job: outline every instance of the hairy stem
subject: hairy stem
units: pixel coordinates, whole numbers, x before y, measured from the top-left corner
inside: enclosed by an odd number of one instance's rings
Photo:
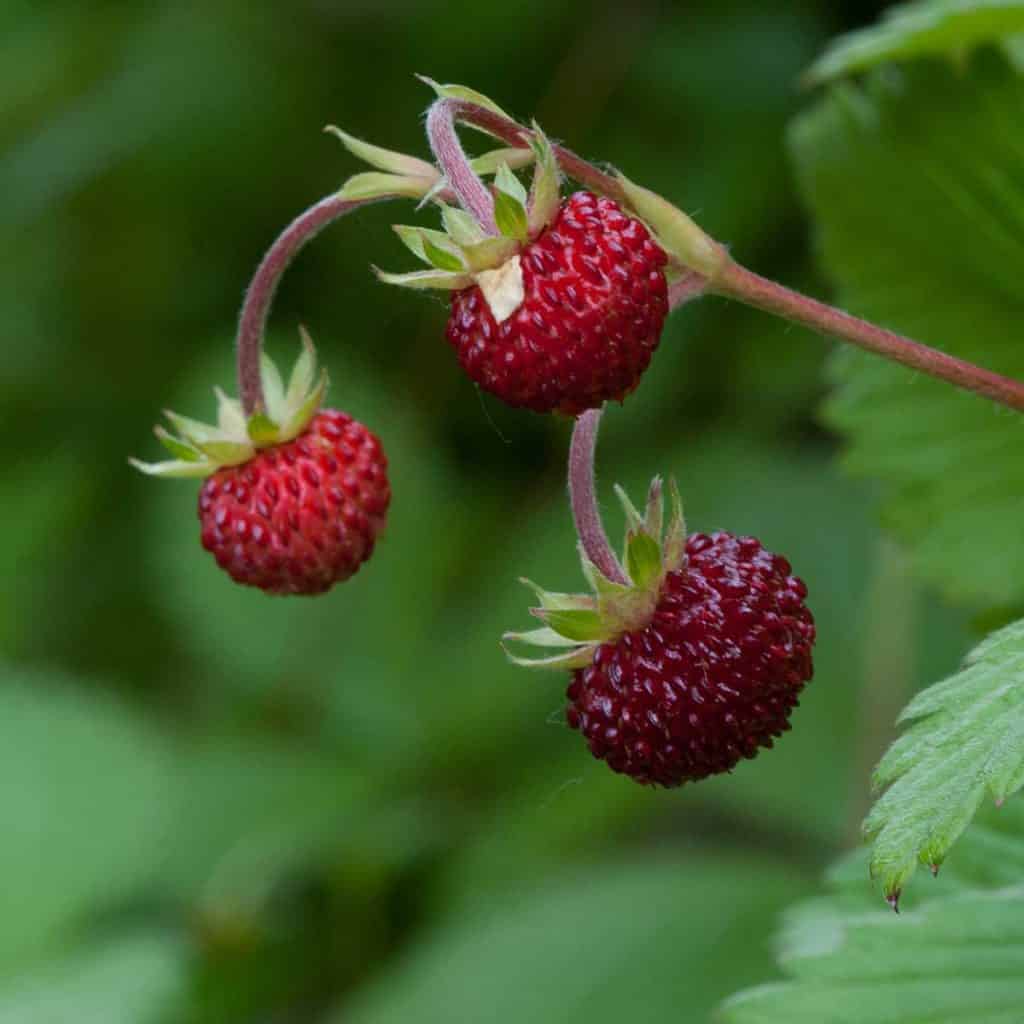
[[[617,583],[629,583],[628,579],[609,542],[602,523],[596,496],[594,465],[597,439],[602,409],[587,410],[577,417],[570,447],[568,483],[573,518],[580,541],[589,560],[609,579]]]
[[[991,372],[853,316],[766,279],[730,261],[711,284],[710,290],[840,339],[901,364],[975,393],[1015,410],[1024,411],[1024,384]]]
[[[1007,378],[850,315],[770,281],[729,260],[712,282],[702,281],[703,289],[731,298],[837,338],[1016,410],[1024,412],[1024,383]],[[490,110],[465,101],[451,101],[454,117],[492,134],[513,146],[526,146],[531,135],[527,129]],[[628,206],[628,201],[618,180],[563,147],[554,145],[555,153],[561,167],[571,178]],[[697,282],[685,278],[674,286],[670,298],[674,309],[699,294]]]
[[[279,282],[283,274],[301,248],[326,226],[353,210],[376,200],[342,200],[336,195],[329,195],[301,214],[284,229],[267,252],[259,265],[247,290],[240,315],[236,346],[237,376],[242,405],[247,417],[265,409],[260,369],[261,356],[266,320]]]
[[[455,127],[455,120],[459,105],[458,101],[447,99],[439,99],[431,107],[427,116],[426,129],[431,148],[442,172],[463,208],[473,216],[487,234],[494,236],[499,234],[494,215],[494,199],[487,187],[473,169],[459,140]]]

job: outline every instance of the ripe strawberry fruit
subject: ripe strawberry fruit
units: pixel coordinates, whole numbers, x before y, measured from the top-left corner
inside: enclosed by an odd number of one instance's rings
[[[806,588],[785,559],[766,551],[757,539],[722,533],[686,537],[678,510],[663,543],[659,543],[660,494],[657,480],[643,521],[634,512],[626,559],[633,581],[629,587],[611,583],[591,565],[584,567],[596,585],[596,599],[543,594],[537,614],[549,628],[509,638],[553,647],[560,635],[570,652],[539,662],[517,662],[574,669],[568,692],[568,725],[584,734],[593,755],[640,783],[671,787],[730,770],[743,758],[752,758],[789,727],[789,717],[813,671],[811,651],[815,636],[814,619],[805,604]]]
[[[512,406],[574,415],[613,399],[621,401],[637,386],[657,347],[669,308],[665,271],[669,258],[641,221],[626,215],[614,200],[581,191],[563,201],[560,195],[560,178],[552,147],[535,124],[533,143],[534,175],[530,195],[505,163],[498,165],[491,191],[497,236],[467,211],[441,204],[445,232],[405,225],[394,227],[403,242],[433,269],[399,276],[378,271],[381,280],[406,287],[447,289],[453,292],[446,336],[471,380]]]
[[[499,323],[479,284],[454,293],[446,335],[467,375],[483,388],[512,406],[573,415],[613,399],[621,401],[636,388],[658,345],[669,306],[664,268],[668,258],[640,221],[627,217],[614,201],[580,191],[564,202],[553,222],[520,252],[524,298],[513,314]]]
[[[166,413],[180,435],[176,437],[157,427],[157,435],[176,459],[151,465],[132,461],[140,470],[156,476],[206,476],[198,500],[202,544],[236,582],[257,587],[271,594],[320,594],[352,575],[371,554],[385,523],[390,497],[386,459],[379,441],[367,428],[342,412],[318,409],[326,388],[325,374],[317,382],[312,345],[304,335],[305,347],[286,390],[274,365],[265,358],[262,372],[267,411],[247,420],[239,403],[218,392],[219,412],[217,427]]]

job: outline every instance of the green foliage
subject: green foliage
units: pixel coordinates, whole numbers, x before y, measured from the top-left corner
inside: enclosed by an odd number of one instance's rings
[[[913,65],[896,74],[873,76],[863,88],[841,86],[797,122],[791,138],[803,189],[814,214],[824,261],[839,283],[842,301],[853,311],[1012,378],[1024,376],[1024,350],[1017,341],[1022,310],[1019,283],[1024,272],[1024,165],[1015,129],[1024,99],[1024,80],[993,51],[972,59],[968,73],[937,65]],[[847,466],[885,481],[884,520],[908,546],[916,569],[952,597],[993,607],[1024,600],[1024,546],[1020,542],[1020,497],[1024,490],[1018,419],[983,400],[852,349],[838,354],[832,366],[838,389],[827,405],[828,420],[848,437]]]
[[[919,863],[938,866],[976,812],[986,794],[1000,803],[1024,785],[1024,621],[991,635],[969,655],[961,672],[917,695],[899,718],[911,727],[892,746],[875,771],[875,784],[886,789],[865,822],[866,834],[875,841],[870,871],[883,882],[887,895],[896,897]]]
[[[825,1020],[839,1024],[990,1024],[1010,1024],[1019,1020],[1024,996],[1024,889],[1019,884],[1024,862],[1024,805],[1019,801],[998,813],[1005,820],[995,825],[995,815],[968,830],[954,860],[913,908],[898,916],[869,906],[862,857],[855,857],[832,873],[828,895],[789,911],[779,945],[780,962],[787,980],[754,988],[730,999],[718,1014],[724,1024],[816,1024]]]

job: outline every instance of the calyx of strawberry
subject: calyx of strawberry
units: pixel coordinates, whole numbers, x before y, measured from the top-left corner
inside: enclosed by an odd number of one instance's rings
[[[592,590],[591,595],[550,593],[527,580],[522,581],[536,593],[540,604],[529,611],[545,624],[542,628],[520,633],[506,633],[502,641],[555,650],[559,653],[540,658],[520,657],[505,649],[509,659],[517,665],[534,668],[575,669],[589,665],[599,645],[616,639],[624,633],[643,628],[650,623],[659,600],[666,576],[686,566],[686,530],[681,499],[674,480],[668,482],[671,513],[667,526],[663,526],[662,480],[657,477],[651,482],[644,516],[640,515],[620,486],[615,488],[626,514],[627,526],[623,564],[629,582],[621,583],[611,580],[594,565],[580,548],[583,572]]]
[[[240,401],[229,397],[217,387],[218,415],[217,424],[208,424],[165,410],[165,415],[177,434],[173,434],[158,424],[153,431],[174,459],[149,464],[135,459],[128,460],[136,469],[149,475],[165,477],[206,477],[227,466],[240,465],[250,460],[258,450],[290,441],[302,433],[319,410],[328,385],[327,371],[317,372],[315,348],[306,331],[300,328],[303,347],[286,386],[275,364],[265,353],[261,357],[261,376],[266,409],[247,418]]]

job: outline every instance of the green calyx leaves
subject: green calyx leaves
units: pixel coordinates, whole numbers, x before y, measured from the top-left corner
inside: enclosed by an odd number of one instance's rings
[[[582,569],[594,593],[589,595],[548,592],[527,580],[523,580],[537,595],[539,604],[529,611],[544,624],[539,630],[506,633],[502,642],[557,650],[541,658],[517,656],[506,647],[506,654],[513,663],[532,668],[574,669],[589,665],[599,644],[613,641],[624,633],[643,628],[649,624],[656,608],[666,576],[685,567],[686,530],[681,499],[674,480],[668,483],[671,511],[667,527],[663,527],[663,487],[660,477],[651,482],[644,514],[639,513],[621,488],[615,487],[626,514],[627,525],[623,562],[630,581],[621,583],[608,579],[581,550]]]
[[[622,174],[617,174],[618,180],[628,205],[637,216],[645,222],[677,265],[699,274],[711,281],[717,277],[729,259],[726,249],[710,237],[687,215],[659,195],[631,181]]]
[[[315,348],[307,332],[300,328],[303,348],[286,385],[273,361],[264,354],[261,366],[261,379],[267,408],[246,419],[240,400],[229,398],[221,389],[214,389],[218,402],[217,424],[208,424],[168,411],[164,413],[177,435],[157,426],[154,431],[158,439],[173,457],[170,461],[147,463],[134,459],[128,460],[136,469],[148,475],[167,477],[206,477],[226,466],[240,465],[250,460],[259,449],[285,443],[301,434],[320,408],[328,384],[326,371],[317,372]]]

